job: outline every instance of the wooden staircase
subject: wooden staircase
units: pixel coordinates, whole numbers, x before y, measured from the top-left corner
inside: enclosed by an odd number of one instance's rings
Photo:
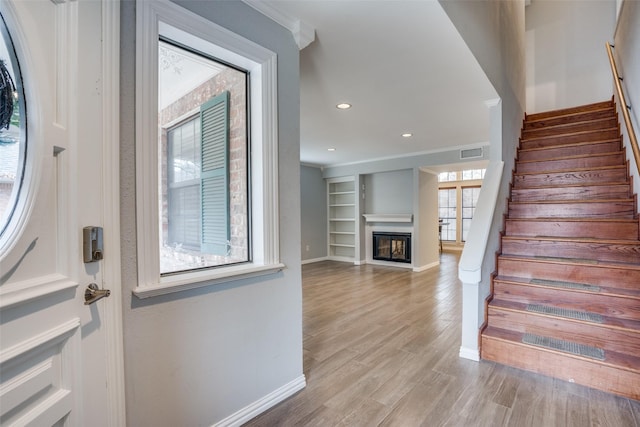
[[[636,200],[622,146],[616,110],[613,100],[579,107],[525,116],[501,248],[497,261],[497,273],[492,280],[492,294],[487,301],[486,320],[481,337],[481,358],[569,381],[635,399],[640,400],[640,234]]]

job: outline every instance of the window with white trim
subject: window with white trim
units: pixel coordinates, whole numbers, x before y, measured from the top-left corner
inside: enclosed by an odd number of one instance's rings
[[[451,243],[461,244],[465,242],[468,234],[486,169],[470,169],[461,171],[443,172],[439,174],[439,196],[438,200],[439,210],[439,217],[441,225],[441,239]]]
[[[162,1],[138,2],[137,44],[137,204],[139,285],[134,292],[139,298],[274,272],[283,268],[279,260],[278,243],[276,54],[173,3]]]
[[[173,44],[163,39],[159,44],[159,78],[158,135],[161,191],[160,218],[162,237],[160,244],[160,274],[172,274],[178,272],[245,262],[249,261],[249,249],[248,204],[250,188],[247,183],[248,169],[247,107],[249,103],[247,87],[247,72],[231,67],[205,55]]]

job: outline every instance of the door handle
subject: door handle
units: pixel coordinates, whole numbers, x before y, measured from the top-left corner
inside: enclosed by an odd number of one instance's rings
[[[95,283],[90,283],[87,287],[84,294],[85,300],[84,304],[89,305],[103,298],[110,296],[110,290],[106,289],[99,289]]]

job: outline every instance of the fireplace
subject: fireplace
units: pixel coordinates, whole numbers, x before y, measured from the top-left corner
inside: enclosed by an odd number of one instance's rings
[[[411,233],[377,232],[373,232],[373,259],[378,260],[407,263],[411,263]]]

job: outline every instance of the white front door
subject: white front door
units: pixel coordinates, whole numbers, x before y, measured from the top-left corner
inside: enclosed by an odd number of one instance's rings
[[[0,425],[56,425],[81,426],[124,425],[119,274],[118,167],[117,107],[118,103],[118,2],[86,0],[1,0],[0,10],[15,48],[26,104],[26,156],[24,176],[11,221],[0,237]],[[83,259],[83,228],[87,226],[103,227],[103,259],[85,263]],[[110,296],[85,306],[85,290],[91,282],[101,289],[110,289]]]

